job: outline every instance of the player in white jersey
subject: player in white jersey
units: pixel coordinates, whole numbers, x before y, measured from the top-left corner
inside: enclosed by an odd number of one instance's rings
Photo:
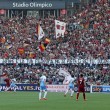
[[[70,74],[64,76],[65,78],[63,82],[63,84],[67,85],[68,83],[69,85],[69,82],[71,79],[72,78]]]
[[[68,85],[68,89],[66,90],[64,96],[66,96],[66,95],[70,89],[71,92],[71,95],[70,95],[72,98],[74,91],[74,83],[73,85],[74,78],[72,78],[70,74],[67,70],[60,68],[58,74],[65,77],[64,81],[63,82],[64,85]]]
[[[67,90],[65,92],[64,97],[66,97],[66,95],[70,90],[70,96],[73,97],[74,89],[74,78],[71,77],[71,79],[69,81]]]
[[[46,82],[46,76],[44,75],[43,74],[40,78],[40,89],[39,96],[39,100],[47,100],[46,95],[47,97],[47,93]],[[42,96],[42,92],[44,92],[44,95],[42,99]]]
[[[66,70],[62,68],[60,68],[58,72],[59,75],[65,77],[65,80],[64,78],[63,84],[68,84],[71,78],[72,78],[69,72]]]

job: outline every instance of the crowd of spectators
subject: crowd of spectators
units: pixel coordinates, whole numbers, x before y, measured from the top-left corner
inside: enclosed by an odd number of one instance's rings
[[[62,15],[57,18],[54,16],[50,16],[43,18],[37,19],[33,17],[29,17],[21,18],[17,16],[15,16],[12,18],[5,18],[1,17],[0,20],[0,59],[3,58],[10,59],[23,58],[30,59],[28,58],[45,59],[47,60],[52,59],[68,59],[72,58],[91,59],[103,59],[105,60],[110,59],[110,4],[109,2],[101,3],[98,2],[94,4],[90,4],[86,6],[82,7],[81,11],[80,11],[75,14],[71,16]],[[26,81],[30,83],[37,83],[42,72],[45,72],[50,75],[48,75],[48,83],[58,84],[62,82],[63,78],[58,76],[55,71],[59,66],[55,65],[51,66],[52,65],[44,65],[46,66],[38,65],[34,65],[30,66],[24,65],[15,65],[17,66],[10,65],[6,65],[2,67],[4,71],[5,68],[10,73],[10,77],[14,77],[17,78],[18,83],[26,82]],[[110,79],[110,69],[109,71],[110,65],[94,65],[94,67],[89,65],[90,66],[81,65],[77,66],[72,64],[70,65],[66,65],[66,66],[72,75],[73,74],[76,78],[79,73],[81,73],[85,74],[85,78],[87,79],[87,82],[96,83],[109,83]],[[50,39],[51,41],[46,48],[47,49],[43,52],[40,51],[39,48],[40,43],[44,41],[45,38],[42,38],[39,42],[38,37],[38,36],[36,32],[36,26],[39,22],[40,24],[43,29],[45,33],[45,37]],[[66,30],[64,37],[55,38],[55,24],[54,20],[56,19],[67,23]]]
[[[105,65],[101,64],[99,65],[91,64],[93,65],[87,64],[81,64],[77,65],[69,64],[56,64],[58,65],[50,64],[52,65],[45,64],[29,65],[25,64],[25,65],[20,64],[22,65],[7,65],[3,66],[3,64],[1,67],[2,71],[7,71],[9,74],[9,76],[11,79],[16,78],[18,84],[19,83],[33,83],[31,84],[37,83],[38,85],[40,76],[44,73],[46,73],[47,79],[48,84],[62,84],[62,83],[64,79],[64,77],[63,76],[59,76],[58,72],[59,68],[63,68],[67,70],[71,75],[73,77],[76,79],[77,79],[79,74],[84,74],[84,78],[85,78],[87,84],[105,84],[109,85],[110,83],[110,65]]]
[[[20,18],[15,16],[15,17],[7,19],[0,19],[0,37],[1,41],[0,46],[0,58],[29,58],[54,59],[58,59],[77,58],[89,59],[88,58],[94,59],[92,58],[99,59],[110,59],[110,31],[110,5],[108,2],[104,4],[99,3],[93,4],[91,4],[81,8],[83,9],[72,16],[70,16],[62,15],[57,18],[54,16],[50,16],[43,18],[37,19],[33,17]],[[55,38],[55,24],[54,20],[56,19],[66,22],[67,24],[67,28],[64,37]],[[43,29],[45,33],[45,36],[44,38],[39,41],[38,36],[36,32],[36,26],[39,22],[40,24]],[[39,46],[41,42],[45,39],[45,37],[46,37],[50,39],[51,41],[44,52],[39,51]]]

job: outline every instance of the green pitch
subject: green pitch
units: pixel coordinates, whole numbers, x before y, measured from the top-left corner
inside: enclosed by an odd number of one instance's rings
[[[38,98],[38,92],[15,92],[17,93],[11,92],[0,92],[0,110],[110,110],[110,94],[101,94],[103,93],[95,94],[89,94],[91,93],[86,94],[88,100],[87,101],[83,101],[82,94],[80,94],[79,101],[76,101],[76,93],[75,93],[73,98],[70,98],[69,94],[68,93],[67,97],[63,97],[63,93],[48,93],[47,97],[48,99],[47,101],[43,100],[39,101]]]

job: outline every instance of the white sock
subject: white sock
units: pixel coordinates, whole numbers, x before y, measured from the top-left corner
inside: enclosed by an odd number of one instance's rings
[[[7,91],[12,87],[8,87],[4,90]]]
[[[41,99],[42,93],[40,90],[39,95],[39,101]]]
[[[15,87],[14,87],[14,91],[15,93],[17,88]]]
[[[74,91],[72,89],[71,92],[71,96],[73,96]]]
[[[42,98],[46,98],[47,92],[46,90],[44,93],[44,97]]]
[[[65,95],[68,93],[68,90],[66,90]]]

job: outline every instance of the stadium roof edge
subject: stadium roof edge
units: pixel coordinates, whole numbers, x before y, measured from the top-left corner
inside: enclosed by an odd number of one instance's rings
[[[26,1],[30,2],[33,1],[31,2],[40,1],[61,1],[70,2],[79,3],[81,1],[79,0],[0,0],[0,2],[10,2],[8,1],[18,2],[23,1],[21,2]]]

